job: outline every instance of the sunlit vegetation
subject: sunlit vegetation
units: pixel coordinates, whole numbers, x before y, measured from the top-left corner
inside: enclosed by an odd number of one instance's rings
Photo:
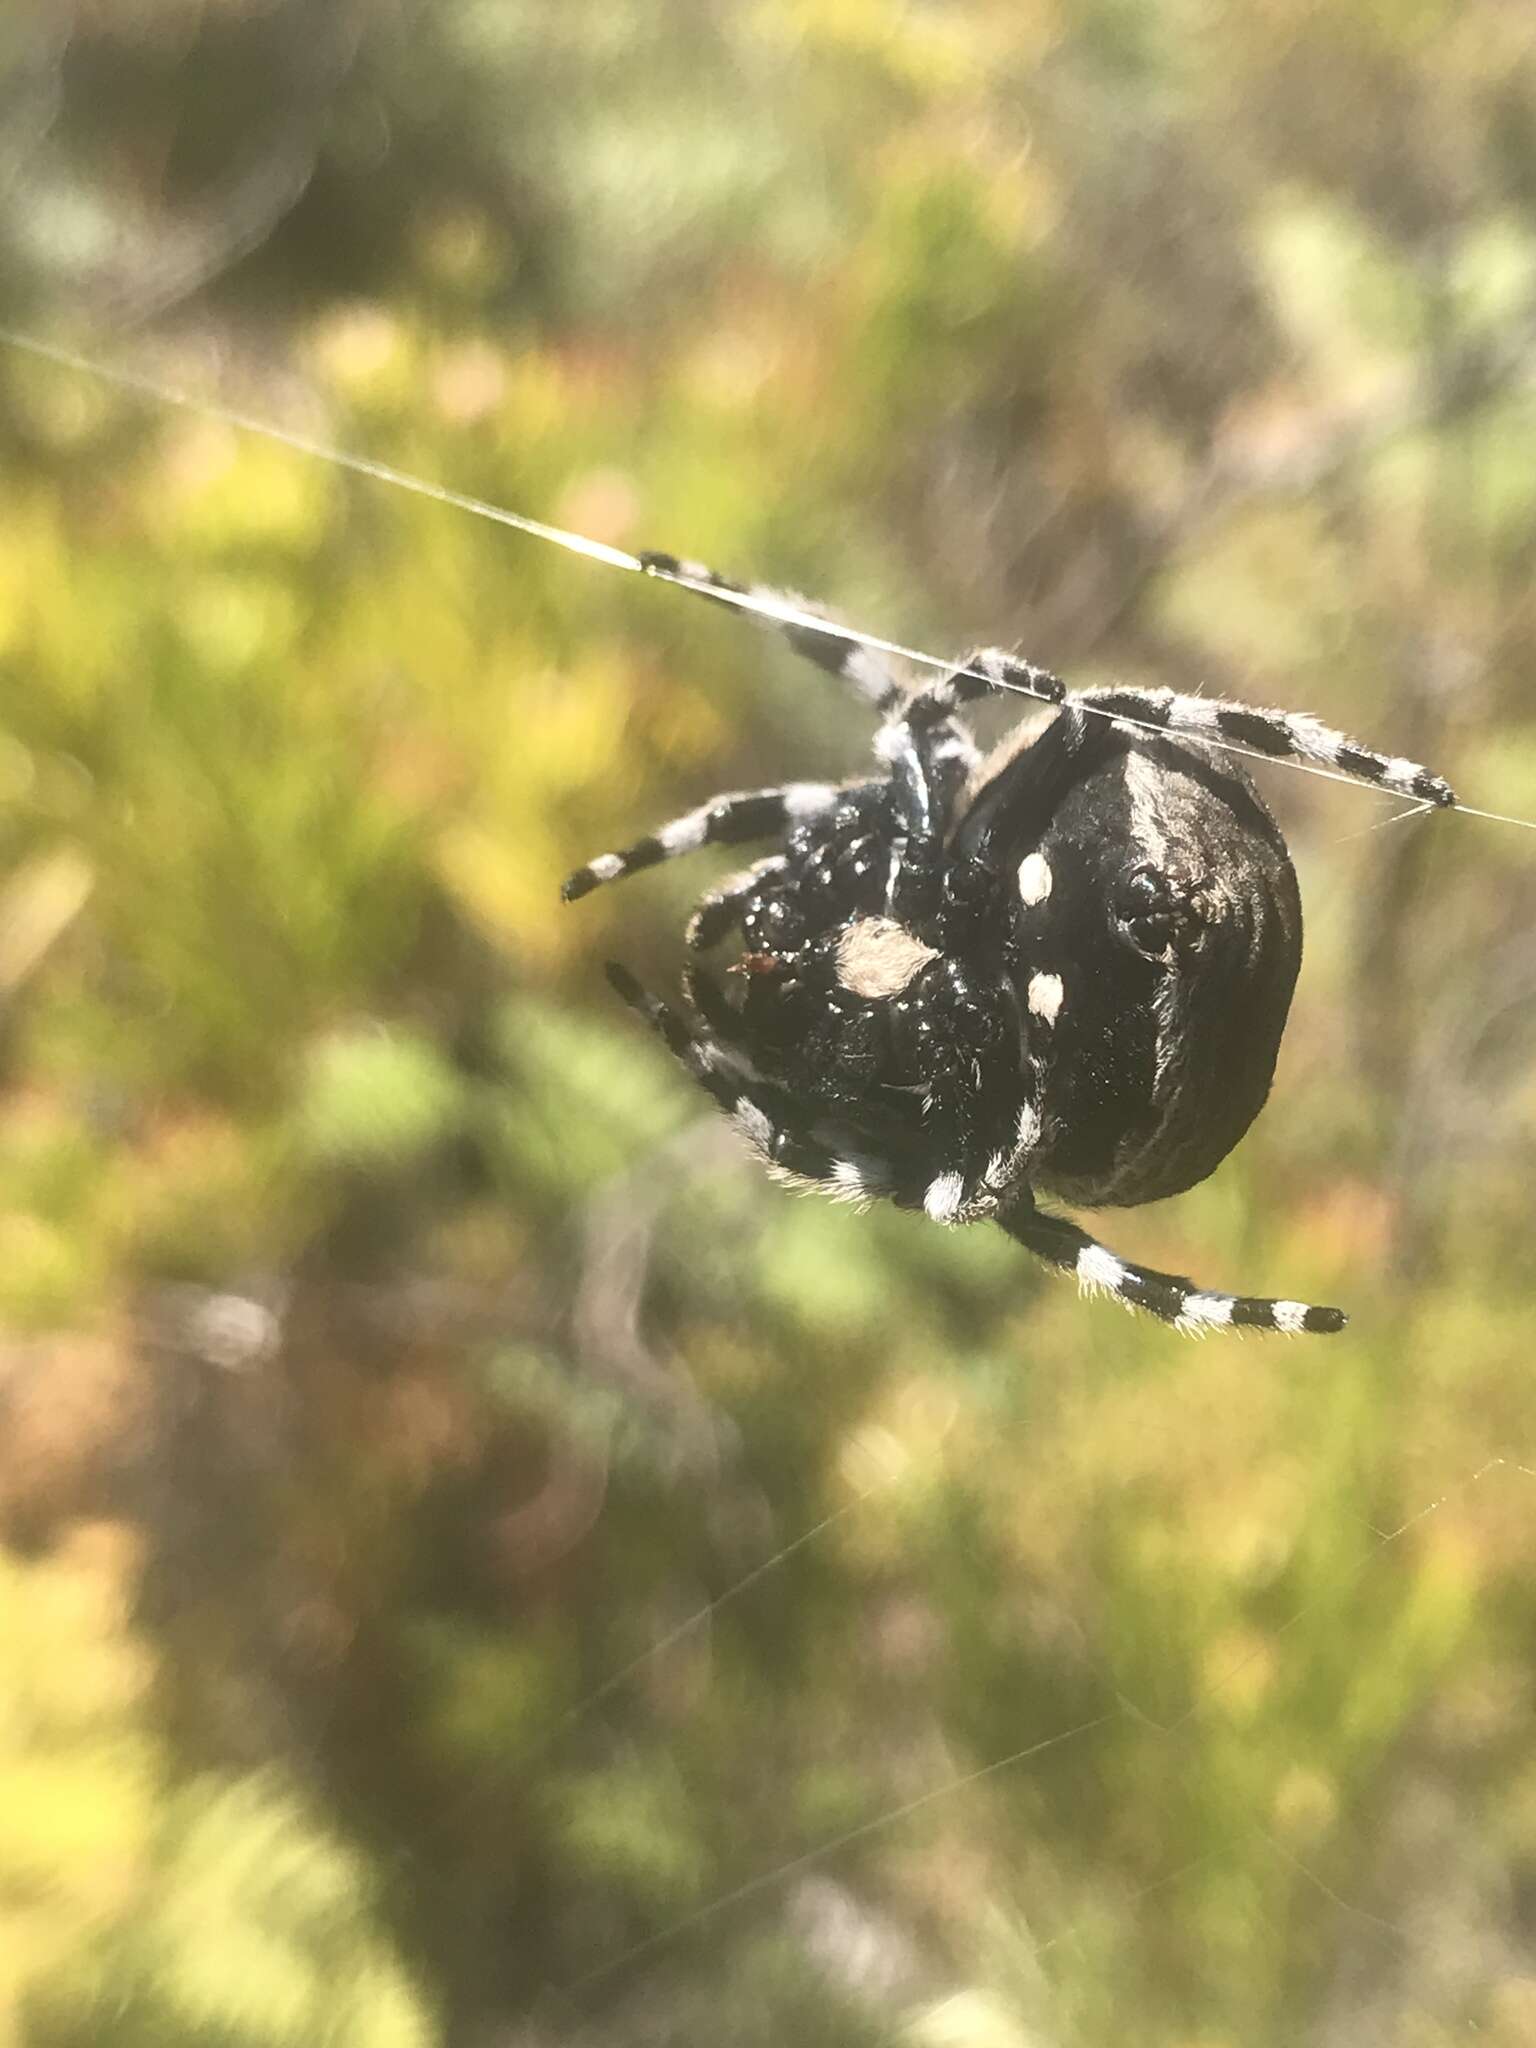
[[[1332,1344],[1180,1340],[1045,1276],[1002,1238],[794,1200],[756,1174],[602,982],[610,954],[665,984],[705,862],[560,908],[563,873],[716,789],[852,767],[861,717],[749,623],[214,423],[0,349],[0,2048],[478,2048],[555,2043],[958,2048],[1420,2048],[1536,2039],[1531,1197],[1536,1161],[1536,838],[1271,771],[1308,900],[1308,960],[1272,1106],[1217,1177],[1178,1203],[1104,1220],[1117,1248],[1214,1283],[1347,1304],[1352,1329]],[[355,10],[149,0],[3,30],[16,124],[0,173],[0,315],[241,409],[625,547],[667,546],[812,592],[878,632],[943,651],[1009,641],[1078,680],[1124,675],[1302,707],[1445,771],[1473,804],[1535,816],[1536,31],[1496,0],[1036,0],[1015,4],[451,0]],[[824,1522],[699,1626],[688,1618]]]

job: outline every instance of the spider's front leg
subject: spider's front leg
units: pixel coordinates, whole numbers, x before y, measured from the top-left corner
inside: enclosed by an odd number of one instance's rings
[[[780,631],[797,654],[850,687],[884,717],[895,713],[907,692],[875,652],[832,618],[821,624],[811,601],[795,593],[760,584],[746,585],[728,578],[705,564],[656,551],[643,551],[638,557],[643,572],[760,619]]]
[[[1342,776],[1437,808],[1454,808],[1457,796],[1447,781],[1413,760],[1382,755],[1306,713],[1279,711],[1226,700],[1197,697],[1169,690],[1114,687],[1074,692],[1070,702],[1177,737],[1225,743],[1250,754],[1313,764]]]

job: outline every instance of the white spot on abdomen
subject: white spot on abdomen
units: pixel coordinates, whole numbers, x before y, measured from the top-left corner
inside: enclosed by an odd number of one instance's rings
[[[1037,851],[1026,856],[1018,867],[1018,885],[1021,899],[1026,906],[1032,907],[1044,901],[1051,893],[1053,878],[1049,863],[1043,854]]]
[[[1028,1010],[1047,1023],[1054,1024],[1063,1003],[1064,989],[1061,977],[1055,974],[1037,973],[1031,979],[1028,990]]]

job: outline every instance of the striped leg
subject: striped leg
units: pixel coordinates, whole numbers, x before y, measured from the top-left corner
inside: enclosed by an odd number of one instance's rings
[[[948,674],[916,687],[903,709],[912,725],[931,725],[951,715],[957,709],[992,694],[1024,694],[1046,703],[1060,704],[1068,693],[1065,683],[1053,673],[1004,650],[990,648],[973,650]]]
[[[662,1001],[646,992],[623,967],[609,962],[606,971],[611,984],[622,999],[648,1020],[674,1054],[775,1172],[798,1181],[811,1182],[849,1200],[872,1199],[890,1192],[883,1163],[866,1157],[841,1157],[816,1141],[787,1092],[760,1077],[712,1031],[687,1022]]]
[[[876,735],[875,754],[892,765],[899,812],[910,835],[933,829],[947,833],[953,808],[978,766],[981,756],[968,730],[956,715],[960,708],[998,690],[1023,691],[1047,703],[1060,703],[1066,694],[1064,683],[1048,672],[993,648],[974,651],[948,675],[918,686],[903,699],[897,716],[891,716]]]
[[[1166,689],[1102,688],[1073,693],[1073,702],[1184,738],[1225,741],[1263,756],[1314,763],[1355,780],[1440,808],[1454,806],[1457,798],[1448,783],[1414,761],[1381,755],[1305,713],[1283,712],[1216,699],[1185,695]]]
[[[1003,1151],[960,1158],[953,1167],[934,1176],[921,1192],[921,1206],[933,1221],[947,1225],[969,1224],[995,1217],[1001,1199],[1016,1199],[1015,1189],[1034,1147],[1032,1138]],[[1022,1140],[1025,1133],[1038,1128],[1038,1112],[1029,1105],[1015,1111],[1013,1120]],[[1009,1118],[1006,1100],[993,1091],[982,1106],[1001,1108],[1000,1122]]]
[[[723,795],[679,817],[620,852],[602,854],[574,872],[561,887],[563,901],[578,900],[597,887],[709,844],[725,844],[776,836],[795,824],[818,816],[864,785],[833,785],[818,783],[795,783],[762,790]]]
[[[829,620],[825,629],[779,618],[770,610],[756,613],[783,633],[793,649],[826,673],[850,684],[862,698],[884,716],[890,716],[905,701],[907,690],[873,652]],[[789,606],[797,611],[816,612],[816,606],[796,593],[734,582],[706,565],[658,552],[645,552],[638,557],[645,573],[669,580],[686,578],[688,587],[703,585],[700,596],[722,591],[754,602],[731,608],[751,612],[759,599],[767,606]]]
[[[1054,1022],[1060,1006],[1060,977],[1035,975],[1029,989],[1031,1024],[1024,1037],[1015,1087],[1012,1142],[1006,1151],[1000,1150],[991,1157],[979,1187],[970,1192],[955,1220],[967,1223],[997,1216],[1000,1207],[1028,1199],[1027,1180],[1044,1133],[1044,1104],[1047,1079],[1054,1048]]]
[[[1292,1301],[1232,1296],[1199,1289],[1188,1279],[1136,1266],[1117,1257],[1068,1220],[1039,1212],[1027,1198],[996,1219],[1009,1234],[1048,1264],[1073,1273],[1085,1291],[1105,1291],[1128,1307],[1143,1309],[1182,1331],[1198,1333],[1227,1326],[1293,1333],[1333,1334],[1344,1328],[1347,1319],[1341,1310]]]
[[[1027,1030],[1015,1033],[1023,1049],[1009,1059],[1007,1071],[986,1073],[984,1089],[975,1090],[974,1112],[969,1119],[958,1104],[950,1120],[959,1128],[1012,1131],[1009,1144],[986,1157],[984,1167],[971,1166],[936,1178],[927,1188],[922,1205],[935,1222],[967,1224],[996,1217],[1000,1208],[1028,1198],[1026,1181],[1043,1136],[1045,1087],[1054,1049],[1054,1024],[1060,1005],[1060,977],[1034,976],[1029,987],[1030,1022]]]

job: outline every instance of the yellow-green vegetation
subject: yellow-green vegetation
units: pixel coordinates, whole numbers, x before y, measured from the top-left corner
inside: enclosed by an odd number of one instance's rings
[[[713,790],[852,767],[861,717],[748,622],[233,430],[0,349],[0,2048],[539,2048],[555,2043],[948,2048],[1422,2048],[1535,2039],[1536,1422],[1530,1192],[1536,1164],[1536,839],[1470,818],[1396,822],[1374,797],[1270,772],[1308,900],[1308,959],[1273,1104],[1232,1162],[1179,1203],[1105,1221],[1116,1248],[1217,1284],[1346,1303],[1355,1321],[1331,1344],[1189,1340],[1077,1298],[1001,1238],[795,1200],[761,1178],[601,980],[610,953],[664,986],[705,867],[673,867],[562,911],[560,876]],[[149,0],[125,14],[22,9],[0,44],[21,116],[0,169],[0,316],[534,517],[807,589],[883,635],[943,650],[1010,640],[1077,680],[1127,676],[1302,707],[1445,772],[1472,804],[1535,815],[1536,30],[1498,0],[953,0],[953,4],[473,0],[356,8]]]

